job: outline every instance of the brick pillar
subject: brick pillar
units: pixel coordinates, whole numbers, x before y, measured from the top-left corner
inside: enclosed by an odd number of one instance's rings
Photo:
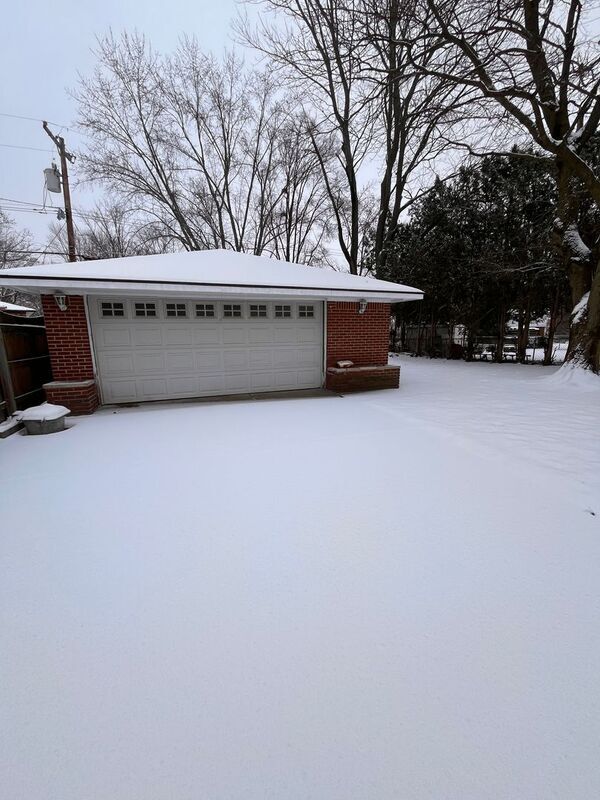
[[[87,324],[84,298],[80,296],[67,296],[68,307],[64,312],[59,309],[52,295],[43,295],[42,300],[46,330],[54,381],[43,385],[49,402],[66,406],[75,414],[90,414],[99,406],[99,400],[94,371],[92,353]]]
[[[388,361],[390,321],[390,304],[378,303],[369,303],[364,314],[358,314],[358,302],[328,302],[327,307],[327,366],[335,366],[338,361],[349,359],[357,366],[387,365]]]
[[[390,303],[368,303],[365,313],[359,314],[359,302],[328,302],[327,307],[327,330],[326,334],[327,352],[326,388],[337,392],[354,391],[372,388],[396,388],[399,383],[399,367],[388,366],[388,360],[390,325]],[[336,363],[341,360],[350,360],[355,365],[350,369],[336,369]]]

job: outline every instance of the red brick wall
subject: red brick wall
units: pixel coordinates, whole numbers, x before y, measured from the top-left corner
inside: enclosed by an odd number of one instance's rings
[[[349,359],[357,366],[382,365],[388,363],[390,312],[390,304],[369,303],[364,314],[358,314],[358,302],[328,302],[327,307],[327,330],[326,334],[327,358],[327,366],[335,366],[338,360]]]
[[[71,296],[67,297],[68,307],[66,311],[60,311],[52,295],[43,295],[42,300],[48,344],[51,360],[54,381],[80,381],[94,378],[93,361],[86,319],[84,298],[80,296]]]
[[[382,365],[369,368],[364,367],[360,369],[328,369],[326,377],[326,388],[332,391],[342,393],[370,390],[387,389],[394,389],[399,387],[400,371],[400,366]]]
[[[67,299],[68,306],[66,311],[60,311],[52,295],[43,295],[42,300],[48,344],[54,381],[44,385],[47,400],[52,403],[66,406],[75,414],[88,414],[93,412],[99,404],[93,366],[93,359],[86,318],[84,297],[71,295]]]
[[[99,400],[96,385],[94,381],[84,381],[79,384],[75,383],[70,384],[53,383],[45,384],[44,388],[48,402],[54,404],[66,406],[74,415],[91,414],[99,407]]]

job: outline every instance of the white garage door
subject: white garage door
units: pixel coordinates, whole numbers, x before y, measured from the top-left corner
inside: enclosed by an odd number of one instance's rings
[[[292,303],[263,301],[174,300],[114,298],[89,298],[90,317],[103,403],[110,403],[311,388],[322,386],[323,350],[323,311],[321,302]]]

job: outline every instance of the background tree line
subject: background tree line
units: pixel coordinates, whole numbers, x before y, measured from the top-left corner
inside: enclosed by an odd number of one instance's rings
[[[461,169],[456,179],[448,182],[437,181],[430,192],[412,207],[409,220],[400,224],[390,248],[385,269],[379,274],[387,279],[418,286],[425,291],[425,299],[418,307],[411,304],[396,306],[396,324],[401,342],[408,324],[417,330],[417,353],[436,354],[438,327],[446,326],[449,343],[453,341],[455,325],[465,328],[465,356],[472,360],[477,339],[495,336],[497,361],[501,360],[508,320],[517,320],[517,360],[525,362],[531,322],[549,314],[549,330],[545,350],[545,363],[551,363],[554,333],[570,303],[568,281],[551,240],[553,221],[556,214],[556,188],[551,172],[543,162],[528,158],[530,154],[516,151],[510,156],[489,156]]]

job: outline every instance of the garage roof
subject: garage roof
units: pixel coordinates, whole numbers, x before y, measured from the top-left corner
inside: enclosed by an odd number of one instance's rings
[[[33,308],[11,303],[6,301],[0,300],[0,311],[11,312],[30,312],[35,310]]]
[[[49,291],[70,294],[113,294],[126,292],[130,294],[221,294],[242,296],[257,295],[269,295],[285,297],[304,296],[327,299],[365,299],[378,302],[397,302],[422,299],[423,294],[420,290],[400,284],[359,276],[327,268],[311,267],[228,250],[207,250],[57,264],[12,268],[0,271],[0,285],[43,293]]]

